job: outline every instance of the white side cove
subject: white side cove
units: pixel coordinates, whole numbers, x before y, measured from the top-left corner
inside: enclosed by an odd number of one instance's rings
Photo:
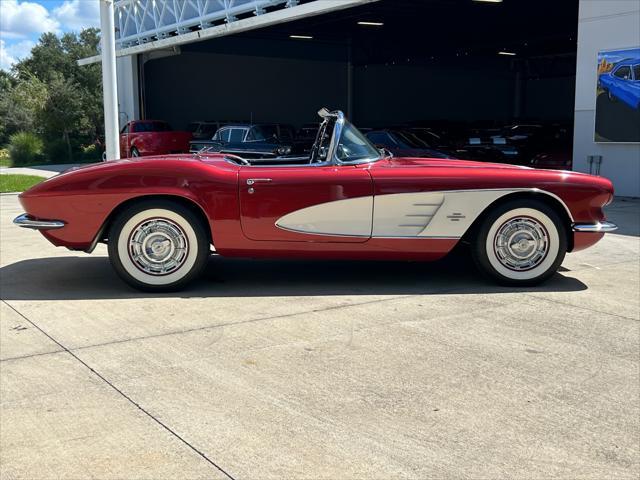
[[[460,238],[478,217],[491,203],[508,194],[521,191],[536,191],[550,195],[557,199],[556,195],[534,189],[489,189],[454,191],[407,193],[362,197],[325,203],[302,209],[283,216],[275,224],[281,229],[303,233],[342,236],[371,236],[375,238]]]
[[[335,201],[321,204],[295,211],[282,217],[276,222],[276,226],[282,229],[302,233],[345,236],[370,237],[372,229],[373,196],[367,196],[350,199]]]

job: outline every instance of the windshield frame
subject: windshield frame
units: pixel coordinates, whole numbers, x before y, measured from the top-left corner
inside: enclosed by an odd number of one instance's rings
[[[336,119],[328,154],[327,157],[332,165],[340,166],[344,165],[349,166],[361,164],[373,163],[383,158],[383,154],[370,142],[366,136],[355,127],[352,123],[348,122],[343,112],[338,110],[339,111],[330,112],[326,111],[320,114],[327,121],[329,117],[335,117]],[[338,146],[342,138],[343,132],[348,125],[359,132],[362,139],[368,143],[378,154],[374,157],[370,157],[344,161],[339,159],[337,154]]]

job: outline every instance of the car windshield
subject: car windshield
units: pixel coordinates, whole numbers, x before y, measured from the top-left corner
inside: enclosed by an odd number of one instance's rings
[[[371,162],[380,158],[380,153],[360,131],[348,122],[345,122],[337,148],[336,155],[341,162],[352,162],[366,160]]]
[[[168,123],[155,121],[148,122],[137,122],[135,125],[136,132],[167,132],[172,130]]]
[[[425,142],[411,132],[406,131],[398,132],[398,134],[402,139],[407,146],[406,148],[429,148],[430,146]]]
[[[254,126],[250,134],[248,140],[259,141],[274,140],[272,139],[277,138],[277,127],[274,125],[261,125],[257,126]]]

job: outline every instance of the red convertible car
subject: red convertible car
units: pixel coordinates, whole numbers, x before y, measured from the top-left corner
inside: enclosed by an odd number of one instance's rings
[[[73,169],[41,183],[19,196],[26,213],[14,220],[20,226],[39,230],[52,244],[90,253],[98,242],[106,242],[113,267],[127,283],[144,290],[178,289],[202,272],[212,247],[222,256],[303,258],[436,260],[448,254],[461,239],[470,243],[475,262],[482,272],[502,284],[529,285],[543,281],[555,273],[566,253],[593,245],[616,226],[606,221],[602,208],[614,198],[610,180],[579,173],[446,159],[396,158],[375,148],[339,111],[320,110],[323,120],[310,155],[257,163],[237,156],[218,154],[175,155],[114,161]]]

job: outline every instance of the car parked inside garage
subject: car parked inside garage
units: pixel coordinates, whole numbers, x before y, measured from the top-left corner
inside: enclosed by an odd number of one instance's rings
[[[435,158],[455,158],[446,152],[432,148],[425,142],[409,131],[397,129],[381,129],[366,132],[365,135],[376,147],[386,149],[394,155],[404,157]]]
[[[291,154],[294,150],[294,131],[293,127],[277,124],[261,124],[257,125],[247,124],[231,124],[220,128],[210,140],[199,140],[190,142],[189,151],[193,153],[204,152],[216,152],[234,154],[249,158],[256,158],[265,157],[272,158]]]
[[[174,131],[168,123],[164,121],[154,120],[136,120],[128,123],[122,128],[119,139],[120,145],[120,154],[122,158],[156,155],[183,153],[189,151],[189,142],[193,136],[190,132],[182,131]]]

